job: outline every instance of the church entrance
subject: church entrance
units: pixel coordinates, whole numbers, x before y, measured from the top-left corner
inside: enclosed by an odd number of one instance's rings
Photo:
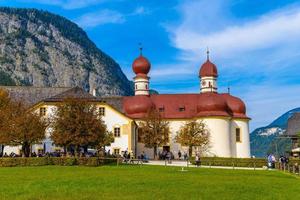
[[[163,146],[163,152],[170,152],[170,146]]]

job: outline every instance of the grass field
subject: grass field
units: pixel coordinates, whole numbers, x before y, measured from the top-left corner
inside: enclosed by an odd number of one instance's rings
[[[251,200],[256,199],[260,200],[265,199],[275,200],[286,199],[300,199],[300,179],[294,176],[274,171],[257,171],[214,169],[209,169],[189,168],[187,172],[179,172],[180,168],[174,167],[152,166],[127,166],[77,167],[73,166],[69,167],[49,166],[43,167],[28,167],[0,168],[0,200],[6,199],[8,200],[21,199],[36,200],[40,199],[73,200],[83,199],[87,200],[100,199],[205,199],[228,199]]]

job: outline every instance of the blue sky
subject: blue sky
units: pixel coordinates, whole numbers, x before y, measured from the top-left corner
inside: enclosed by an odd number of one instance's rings
[[[204,62],[206,47],[210,48],[211,58],[218,67],[219,71],[219,92],[226,92],[229,84],[232,94],[240,97],[247,103],[248,115],[252,118],[251,129],[266,125],[283,113],[295,107],[300,107],[300,2],[289,0],[197,0],[176,1],[140,0],[0,0],[0,6],[29,7],[46,10],[64,16],[81,26],[98,47],[115,59],[120,65],[129,79],[133,77],[131,69],[131,63],[138,54],[138,42],[142,43],[144,47],[144,55],[152,62],[151,77],[151,87],[162,93],[199,93],[199,84],[198,73],[200,65]]]

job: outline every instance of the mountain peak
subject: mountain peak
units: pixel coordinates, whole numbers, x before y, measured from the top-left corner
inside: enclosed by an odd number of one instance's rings
[[[89,39],[87,35],[79,26],[67,19],[58,15],[45,11],[34,9],[12,8],[0,7],[0,84],[7,85],[13,84],[18,85],[28,85],[48,87],[62,86],[67,87],[79,86],[88,91],[96,89],[98,95],[133,95],[133,90],[130,82],[121,70],[119,65],[110,57],[104,53]]]

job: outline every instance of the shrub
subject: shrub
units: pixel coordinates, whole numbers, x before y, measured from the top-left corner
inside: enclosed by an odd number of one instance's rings
[[[0,158],[0,167],[4,167],[25,166],[39,166],[50,165],[71,166],[77,165],[88,166],[100,166],[105,164],[116,163],[116,160],[113,159],[109,160],[103,159],[96,157],[85,158],[85,157],[80,158],[70,157],[42,157],[22,158],[20,157],[12,158],[8,157],[10,158]]]
[[[257,167],[259,168],[267,165],[266,160],[267,159],[255,158],[231,158],[213,157],[201,157],[201,165],[214,166],[223,166],[242,167]],[[191,163],[194,164],[195,164],[195,157],[191,158]]]

